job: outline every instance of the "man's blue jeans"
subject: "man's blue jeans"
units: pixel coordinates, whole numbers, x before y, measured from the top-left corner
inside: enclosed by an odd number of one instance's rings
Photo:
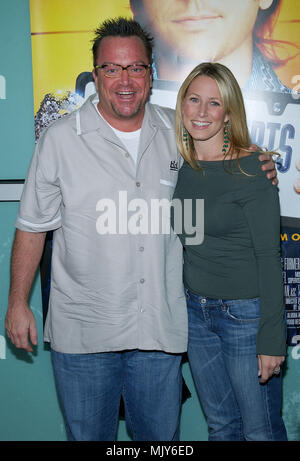
[[[178,440],[182,389],[181,354],[169,354],[157,351],[142,351],[138,350],[89,354],[67,354],[51,351],[52,359],[57,390],[65,420],[68,440],[111,441],[115,440],[119,416],[120,399],[122,394],[125,407],[126,424],[134,440],[145,441],[165,441]]]
[[[240,441],[246,440],[259,441],[286,440],[286,430],[280,414],[281,408],[282,386],[281,376],[274,376],[265,384],[260,384],[258,376],[258,365],[256,353],[256,337],[258,329],[260,310],[259,298],[238,300],[223,300],[201,297],[186,289],[189,323],[189,334],[188,355],[193,377],[199,398],[209,426],[209,440],[216,441]]]

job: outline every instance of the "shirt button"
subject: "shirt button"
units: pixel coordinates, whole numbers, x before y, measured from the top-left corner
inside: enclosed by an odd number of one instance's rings
[[[144,251],[144,247],[142,245],[139,249],[140,252],[143,252]]]
[[[140,182],[136,182],[136,186],[139,187],[140,187],[141,183]]]
[[[141,280],[140,278],[140,282],[142,285],[145,281],[145,279],[143,277]]]
[[[206,298],[202,298],[201,301],[202,304],[205,304],[206,302]]]
[[[126,159],[127,158],[129,157],[129,153],[127,151],[125,154]]]
[[[142,307],[140,310],[141,314],[142,313],[145,311]]]

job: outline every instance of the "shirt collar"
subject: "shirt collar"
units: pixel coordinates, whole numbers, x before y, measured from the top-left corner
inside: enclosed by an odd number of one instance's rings
[[[77,134],[85,134],[100,129],[102,134],[111,134],[111,128],[97,112],[94,102],[98,101],[98,95],[95,93],[88,98],[77,112],[76,117]],[[154,106],[146,102],[145,113],[143,122],[143,126],[148,124],[155,128],[168,129],[173,129],[173,128],[169,121],[161,111],[159,106]]]

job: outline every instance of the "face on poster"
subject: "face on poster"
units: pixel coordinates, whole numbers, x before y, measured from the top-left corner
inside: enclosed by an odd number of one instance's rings
[[[252,33],[259,13],[270,8],[274,2],[270,0],[263,0],[259,1],[249,0],[238,1],[234,0],[194,1],[167,0],[163,2],[156,0],[131,0],[131,6],[137,20],[152,32],[155,37],[155,53],[159,79],[182,81],[190,70],[197,65],[200,61],[221,62],[230,67],[239,67],[237,74],[240,85],[244,86],[251,71],[252,49]]]

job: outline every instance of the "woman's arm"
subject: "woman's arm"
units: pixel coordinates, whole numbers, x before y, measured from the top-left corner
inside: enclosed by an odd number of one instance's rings
[[[280,211],[278,191],[261,173],[249,179],[242,192],[240,201],[248,224],[257,264],[257,271],[261,309],[260,322],[257,337],[257,349],[260,378],[262,383],[271,377],[275,369],[283,362],[286,351],[286,341],[284,315],[284,304],[282,270],[280,254]]]

